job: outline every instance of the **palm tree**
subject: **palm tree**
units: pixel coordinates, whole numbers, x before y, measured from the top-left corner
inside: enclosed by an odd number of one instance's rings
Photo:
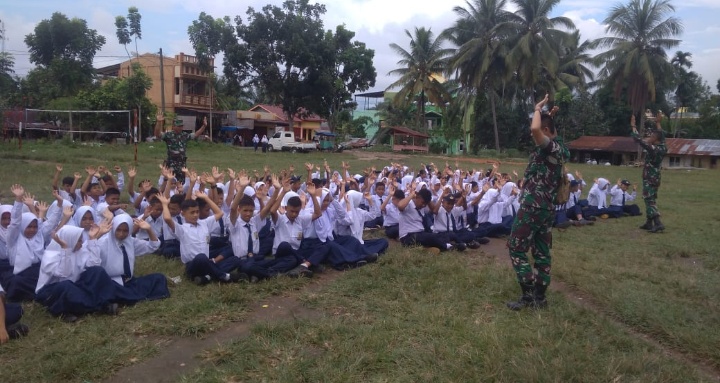
[[[613,7],[610,13],[603,23],[607,25],[607,32],[615,36],[600,38],[597,46],[610,48],[607,51],[596,56],[597,64],[605,64],[600,72],[600,76],[614,86],[616,99],[626,89],[628,102],[635,115],[644,110],[648,101],[656,101],[656,80],[673,74],[672,64],[668,63],[665,49],[676,47],[681,41],[673,38],[684,30],[679,19],[667,15],[675,10],[668,0],[632,0],[626,5],[619,4]],[[641,113],[641,129],[644,128],[645,113]]]
[[[539,86],[545,91],[551,92],[555,90],[555,75],[560,64],[558,53],[554,48],[564,39],[567,33],[556,28],[562,27],[572,30],[576,29],[574,24],[568,17],[549,17],[552,10],[561,0],[512,0],[519,9],[511,16],[511,23],[516,32],[516,37],[510,41],[510,49],[507,56],[509,68],[514,71],[521,86],[532,94],[532,90]]]
[[[671,64],[681,68],[683,67],[687,68],[691,68],[693,64],[691,60],[692,55],[693,54],[689,52],[677,51],[671,61]]]
[[[471,2],[466,0],[466,7],[455,6],[453,10],[459,17],[455,24],[444,32],[445,37],[459,47],[449,60],[448,73],[455,73],[460,84],[464,87],[466,116],[471,114],[467,112],[468,107],[474,104],[474,97],[484,90],[490,100],[492,113],[495,143],[495,148],[499,153],[500,147],[496,113],[496,87],[507,71],[505,65],[503,40],[510,36],[512,29],[509,23],[512,14],[505,10],[506,0],[475,0]]]
[[[595,41],[586,40],[580,43],[580,34],[577,30],[572,33],[566,35],[557,50],[559,53],[559,63],[557,75],[555,75],[556,81],[555,87],[558,88],[566,87],[572,90],[576,89],[585,90],[594,80],[594,73],[589,67],[594,65],[593,59],[588,52],[594,48]]]
[[[394,101],[397,105],[406,105],[415,101],[419,94],[418,123],[424,126],[425,105],[426,99],[439,106],[444,107],[445,103],[449,100],[449,96],[445,88],[439,79],[439,75],[445,71],[447,56],[451,54],[451,49],[442,48],[443,39],[442,35],[435,38],[431,30],[423,28],[415,28],[414,35],[405,29],[406,35],[411,39],[408,51],[394,43],[390,44],[391,49],[401,56],[401,60],[396,63],[402,67],[390,71],[387,75],[397,75],[401,77],[389,86],[388,90],[400,87],[399,91],[396,95]]]

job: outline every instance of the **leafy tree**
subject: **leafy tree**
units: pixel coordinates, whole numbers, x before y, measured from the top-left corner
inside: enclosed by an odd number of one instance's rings
[[[188,34],[201,68],[206,71],[211,71],[210,60],[223,50],[224,46],[234,43],[237,44],[230,18],[227,16],[221,19],[216,19],[202,11],[196,21],[195,19],[188,28]]]
[[[560,42],[561,44],[557,47],[559,58],[558,74],[555,76],[556,80],[555,88],[559,89],[566,87],[572,90],[576,89],[587,90],[588,86],[594,81],[594,75],[593,70],[589,68],[594,65],[593,57],[588,53],[593,48],[596,43],[594,41],[586,40],[580,43],[580,34],[577,30],[572,33],[566,34]]]
[[[683,27],[679,19],[666,15],[674,13],[675,9],[668,0],[631,0],[627,5],[615,5],[604,22],[607,26],[608,33],[615,36],[601,38],[598,42],[599,47],[608,47],[607,51],[596,56],[597,63],[605,63],[600,72],[601,78],[613,86],[616,99],[624,90],[633,113],[638,114],[646,108],[647,103],[657,101],[657,79],[671,77],[674,71],[667,59],[666,49],[676,47],[681,41],[672,38],[682,32]],[[640,128],[644,125],[644,113],[642,113]]]
[[[43,20],[34,28],[34,33],[29,34],[24,38],[30,53],[30,61],[45,69],[50,70],[52,81],[58,83],[60,90],[60,95],[65,96],[74,95],[92,82],[94,70],[92,63],[96,53],[105,43],[105,38],[98,34],[96,30],[88,28],[85,20],[77,18],[69,19],[61,13],[55,12],[50,19]]]
[[[327,56],[318,52],[326,52],[322,16],[326,11],[325,6],[320,4],[309,4],[309,0],[286,0],[281,7],[270,5],[264,6],[261,11],[256,11],[251,7],[247,10],[248,20],[246,25],[238,22],[237,31],[238,38],[243,42],[234,54],[235,58],[245,58],[245,62],[240,64],[246,73],[252,73],[254,77],[253,81],[258,83],[269,93],[276,97],[286,114],[288,121],[292,121],[294,115],[304,115],[319,111],[321,97],[332,91],[332,84],[328,77],[323,75],[323,69],[329,64]]]
[[[119,43],[123,45],[129,58],[131,56],[127,50],[127,45],[134,41],[130,38],[134,37],[136,57],[140,56],[139,55],[137,44],[137,39],[142,39],[141,20],[141,15],[137,7],[132,6],[128,8],[128,13],[127,18],[123,16],[115,16],[116,35]]]
[[[356,34],[348,29],[341,25],[336,27],[335,34],[328,30],[325,35],[326,50],[328,59],[323,76],[331,83],[331,91],[322,97],[322,105],[318,109],[321,116],[327,118],[331,132],[339,122],[340,112],[354,110],[356,105],[352,100],[352,95],[359,91],[365,91],[375,85],[376,73],[373,63],[374,50],[368,49],[364,43],[352,40]]]
[[[391,49],[401,57],[397,63],[400,67],[389,72],[388,75],[401,76],[398,80],[391,84],[388,89],[400,88],[394,99],[395,105],[408,105],[417,101],[420,108],[416,108],[417,114],[417,126],[424,126],[425,106],[426,100],[432,102],[441,107],[450,99],[449,94],[438,77],[445,72],[447,58],[453,50],[441,47],[445,38],[441,35],[436,38],[430,29],[420,28],[415,28],[414,35],[405,29],[406,35],[410,38],[409,51],[394,43],[390,44]]]

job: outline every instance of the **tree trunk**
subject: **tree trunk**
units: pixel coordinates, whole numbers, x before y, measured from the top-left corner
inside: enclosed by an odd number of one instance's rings
[[[496,115],[495,96],[494,92],[492,89],[490,92],[491,109],[493,118],[493,123],[495,143],[495,148],[497,153],[499,154],[500,152],[499,135]]]

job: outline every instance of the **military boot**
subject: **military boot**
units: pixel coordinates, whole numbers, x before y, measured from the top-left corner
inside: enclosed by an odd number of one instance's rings
[[[547,289],[547,285],[537,284],[535,286],[534,298],[534,302],[531,308],[536,309],[543,309],[547,307],[547,301],[545,293]]]
[[[649,230],[653,230],[654,225],[653,223],[653,219],[651,218],[647,218],[645,224],[639,227],[641,229],[651,231]]]
[[[535,289],[533,285],[521,284],[521,288],[522,294],[518,300],[516,301],[507,302],[506,304],[509,309],[516,311],[518,311],[525,307],[530,307],[534,306],[535,302]]]
[[[656,233],[664,231],[665,227],[660,220],[660,216],[659,215],[655,215],[654,220],[654,227],[649,231],[652,233]]]

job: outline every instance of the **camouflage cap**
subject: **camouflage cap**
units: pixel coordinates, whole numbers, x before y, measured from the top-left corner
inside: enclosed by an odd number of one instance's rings
[[[176,118],[173,122],[173,126],[177,126],[180,127],[184,126],[184,123],[182,119]]]

